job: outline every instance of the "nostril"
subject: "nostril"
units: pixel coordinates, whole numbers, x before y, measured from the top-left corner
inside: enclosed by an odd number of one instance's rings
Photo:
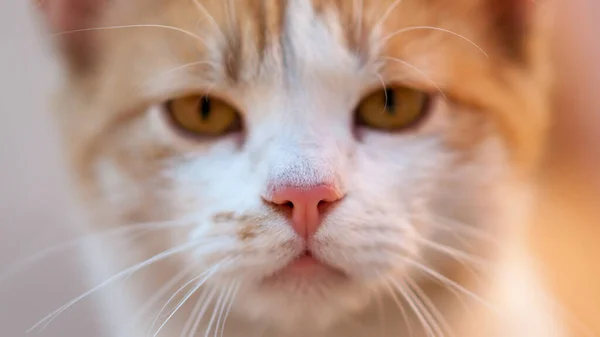
[[[318,202],[317,206],[318,212],[322,214],[326,212],[337,203],[334,201],[322,200]]]
[[[313,235],[317,230],[320,225],[324,213],[344,196],[334,187],[327,185],[317,185],[319,186],[299,187],[284,187],[273,190],[270,198],[265,200],[269,201],[272,205],[289,214],[292,226],[297,233],[301,236],[307,238]]]

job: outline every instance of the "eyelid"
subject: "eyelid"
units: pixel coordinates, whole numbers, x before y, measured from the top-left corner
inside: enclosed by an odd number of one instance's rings
[[[230,105],[229,101],[223,100],[218,96],[210,94],[199,94],[193,92],[187,95],[176,96],[163,102],[159,105],[160,111],[163,118],[168,125],[172,132],[181,137],[194,141],[215,139],[215,137],[222,137],[227,136],[228,133],[234,133],[231,131],[243,131],[245,128],[242,114],[238,111],[234,105]],[[184,98],[189,96],[194,97],[203,97],[207,96],[221,101],[230,106],[235,112],[236,119],[224,134],[219,136],[199,134],[185,128],[178,124],[171,112],[171,105],[175,100]]]
[[[245,111],[241,107],[232,96],[225,90],[220,90],[210,86],[196,89],[186,89],[173,91],[168,93],[169,94],[162,95],[161,99],[155,100],[163,103],[160,104],[180,98],[194,96],[208,96],[212,98],[216,99],[225,103],[233,108],[243,116]]]

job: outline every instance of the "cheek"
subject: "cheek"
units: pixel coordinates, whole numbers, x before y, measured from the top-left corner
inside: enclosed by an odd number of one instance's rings
[[[436,138],[421,137],[385,136],[374,136],[359,147],[354,159],[347,198],[325,220],[318,236],[322,252],[327,259],[333,261],[342,269],[363,277],[371,277],[387,270],[397,270],[402,265],[400,255],[418,255],[418,246],[415,240],[415,235],[422,235],[426,228],[422,228],[420,218],[431,198],[433,188],[440,179],[444,172],[450,157],[447,151]],[[355,263],[359,268],[352,267]]]
[[[415,136],[411,135],[392,137],[379,135],[373,136],[359,148],[355,157],[352,184],[359,192],[356,193],[357,197],[363,197],[367,196],[382,204],[406,202],[427,194],[431,188],[445,172],[445,169],[453,156],[437,136]]]
[[[224,243],[215,247],[218,256],[234,256],[243,251],[249,254],[261,254],[281,247],[293,237],[293,232],[283,217],[272,216],[271,212],[264,204],[260,196],[260,192],[263,185],[261,175],[245,153],[223,148],[216,143],[209,152],[195,155],[193,159],[178,162],[169,172],[168,176],[173,186],[173,202],[179,214],[190,216],[193,220],[193,228],[184,240],[202,240],[210,238],[218,238]],[[245,266],[256,265],[251,256],[245,256]],[[207,255],[199,251],[196,258],[207,259]],[[269,261],[268,256],[262,256],[263,261]]]
[[[179,212],[209,218],[224,213],[237,213],[241,210],[248,210],[256,207],[259,200],[258,195],[259,187],[256,183],[256,179],[252,179],[251,174],[252,170],[248,161],[244,156],[228,151],[216,151],[206,154],[197,154],[192,158],[176,162],[167,173],[168,178],[173,184],[173,201],[178,204]]]
[[[469,153],[459,152],[440,181],[431,201],[432,212],[440,223],[447,219],[458,224],[466,224],[472,227],[490,228],[496,226],[492,223],[500,222],[506,206],[512,202],[510,190],[517,186],[513,180],[511,166],[507,152],[501,141],[493,136],[489,136],[486,140],[473,147]]]

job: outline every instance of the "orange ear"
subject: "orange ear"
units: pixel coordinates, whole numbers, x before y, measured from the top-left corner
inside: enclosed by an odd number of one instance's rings
[[[530,33],[534,6],[536,7],[535,0],[487,0],[489,13],[493,24],[494,32],[506,48],[507,53],[514,58],[519,58],[522,51],[524,41]]]
[[[54,35],[60,51],[62,55],[71,66],[80,68],[89,66],[93,54],[92,50],[94,46],[93,39],[94,31],[85,31],[85,29],[93,28],[98,24],[100,15],[106,7],[108,0],[35,0],[36,4],[42,13],[50,33]]]

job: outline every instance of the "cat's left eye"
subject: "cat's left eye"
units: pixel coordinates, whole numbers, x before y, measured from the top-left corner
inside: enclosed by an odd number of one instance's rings
[[[363,125],[370,128],[388,131],[397,131],[413,125],[426,115],[429,98],[427,93],[407,87],[397,86],[395,87],[383,88],[369,95],[361,101],[356,110],[356,117],[358,125]]]
[[[214,97],[205,95],[195,95],[171,100],[166,103],[166,108],[174,124],[181,129],[194,135],[203,136],[219,136],[230,132],[239,130],[241,126],[241,119],[237,110],[232,106],[224,101]]]

